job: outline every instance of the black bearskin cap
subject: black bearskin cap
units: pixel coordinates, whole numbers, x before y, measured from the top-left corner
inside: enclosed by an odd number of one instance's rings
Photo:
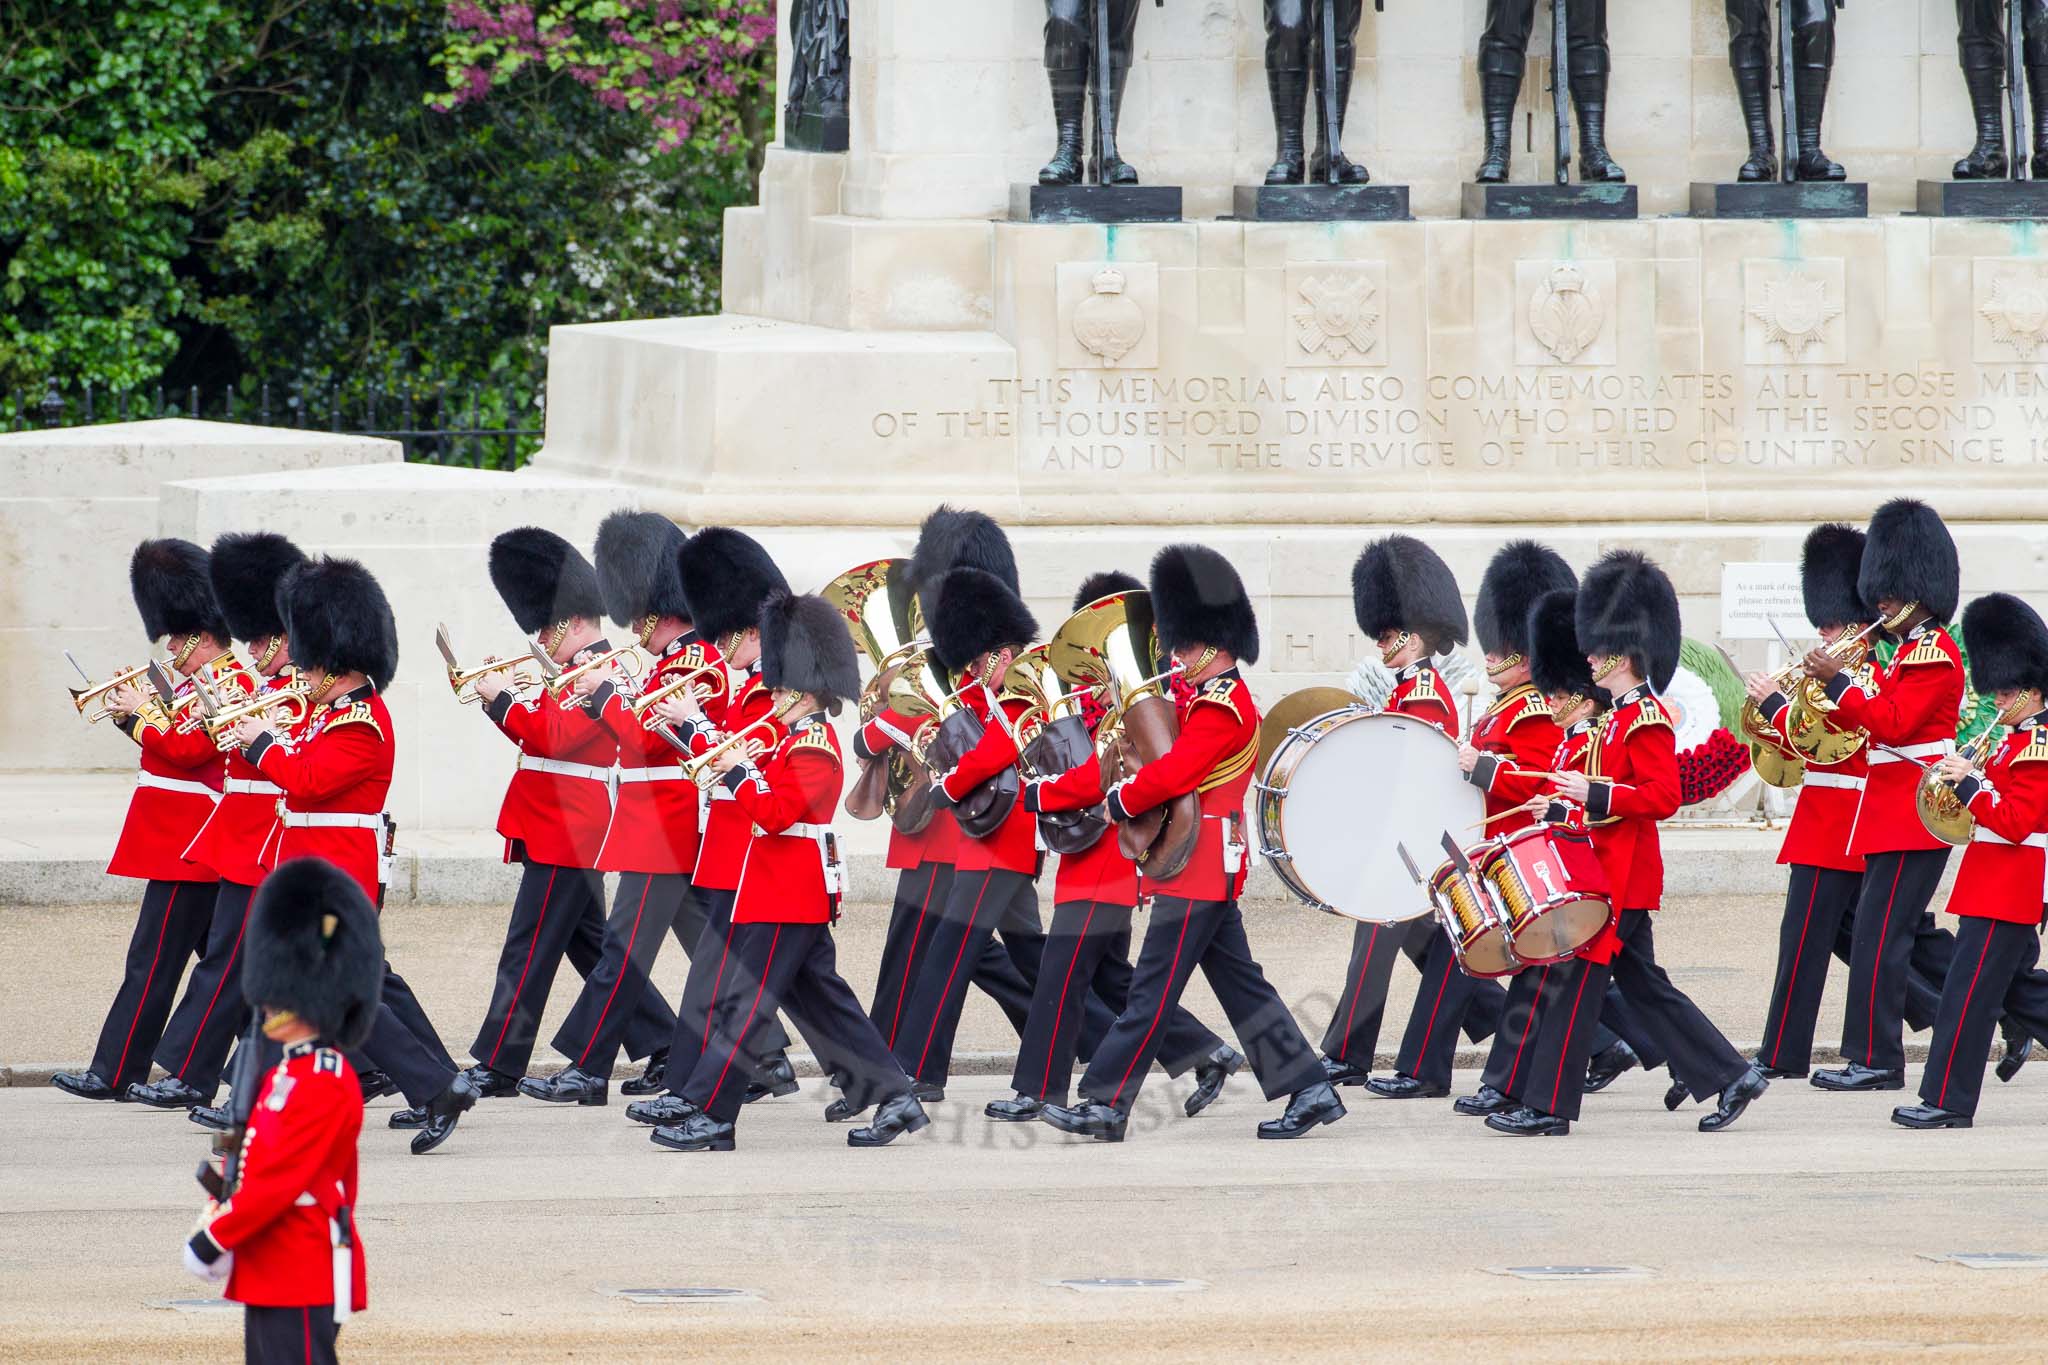
[[[1165,654],[1189,645],[1209,646],[1230,654],[1244,664],[1256,663],[1259,655],[1259,635],[1254,609],[1236,569],[1221,554],[1202,544],[1172,544],[1159,551],[1151,564],[1149,589],[1160,646]]]
[[[243,996],[253,1008],[288,1009],[319,1030],[323,1039],[345,1050],[360,1046],[369,1034],[382,993],[384,957],[377,914],[356,880],[322,858],[299,856],[270,872],[253,899],[241,970]]]
[[[770,689],[786,689],[813,694],[835,711],[837,702],[855,700],[861,688],[854,643],[845,620],[831,604],[817,595],[792,596],[784,591],[769,595],[759,614],[762,683]]]
[[[1960,600],[1960,571],[1957,547],[1940,515],[1925,503],[1909,498],[1896,498],[1881,506],[1872,518],[1858,576],[1858,590],[1862,600],[1874,607],[1881,599],[1894,598],[1902,603],[1918,601],[1940,623],[1952,621]]]
[[[277,590],[277,611],[289,637],[292,659],[300,668],[317,668],[333,673],[360,671],[368,676],[380,692],[388,688],[398,664],[399,652],[394,616],[379,582],[356,560],[324,556],[304,562],[286,573]]]
[[[1558,589],[1544,593],[1535,600],[1520,632],[1531,671],[1531,682],[1545,695],[1595,696],[1595,691],[1585,651],[1578,644],[1575,589]]]
[[[571,617],[602,618],[603,607],[595,570],[566,539],[541,527],[523,527],[502,533],[493,540],[489,553],[489,571],[492,582],[522,631],[529,636]]]
[[[168,538],[145,540],[134,549],[130,567],[131,590],[147,634],[152,641],[169,636],[205,632],[224,644],[232,639],[210,579],[208,553],[199,546],[183,539]]]
[[[1663,570],[1637,550],[1618,549],[1609,552],[1586,572],[1576,602],[1578,643],[1585,654],[1623,654],[1629,656],[1654,688],[1660,691],[1669,686],[1677,670],[1682,644],[1681,616],[1675,588]]]
[[[1077,612],[1091,603],[1106,597],[1127,592],[1144,590],[1145,584],[1133,575],[1113,570],[1092,574],[1084,580],[1077,591],[1072,610]]]
[[[682,589],[677,556],[687,537],[671,520],[657,513],[622,510],[609,515],[599,526],[594,547],[595,571],[605,611],[618,626],[628,627],[649,615],[689,619],[688,605]]]
[[[1860,596],[1858,582],[1866,540],[1863,531],[1842,523],[1827,523],[1816,526],[1805,539],[1800,564],[1805,614],[1815,628],[1850,625],[1870,621],[1875,613]]]
[[[982,570],[1001,580],[1013,593],[1021,594],[1020,580],[1012,548],[1000,525],[984,513],[941,505],[923,521],[909,567],[909,581],[913,591],[924,592],[953,567],[967,567]]]
[[[767,551],[753,538],[728,526],[705,527],[683,545],[677,556],[681,588],[688,607],[686,614],[701,637],[715,642],[759,625],[763,605],[772,595],[790,593],[788,582]]]
[[[1521,539],[1506,544],[1492,557],[1483,577],[1473,614],[1473,624],[1482,652],[1502,658],[1518,653],[1527,656],[1532,648],[1528,631],[1531,610],[1538,599],[1551,592],[1573,592],[1577,586],[1576,575],[1558,552],[1533,540]]]
[[[228,628],[236,639],[251,641],[283,633],[284,627],[277,605],[277,589],[286,573],[306,561],[306,555],[286,537],[273,533],[227,533],[216,539],[209,556],[209,575]]]
[[[1988,696],[2002,688],[2035,689],[2048,695],[2048,626],[2031,606],[2009,593],[1992,593],[1973,600],[1964,611],[1962,623],[1963,640],[1969,656],[1971,684],[1976,692]]]
[[[978,569],[962,567],[949,571],[930,586],[936,589],[936,604],[929,622],[935,655],[948,670],[959,671],[974,658],[1007,645],[1016,646],[1027,644],[1037,635],[1037,623],[1019,596],[996,576]]]
[[[1453,573],[1432,548],[1414,537],[1396,534],[1367,545],[1353,565],[1352,580],[1355,619],[1369,642],[1389,630],[1409,631],[1422,637],[1432,654],[1465,644],[1468,634],[1467,617]]]

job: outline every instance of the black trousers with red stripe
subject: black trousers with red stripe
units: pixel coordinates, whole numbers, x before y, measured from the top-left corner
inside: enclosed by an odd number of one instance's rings
[[[421,1107],[445,1091],[455,1078],[457,1068],[416,1000],[387,960],[384,991],[367,1040],[350,1058],[357,1068],[381,1070],[395,1082],[410,1106]]]
[[[277,1307],[245,1306],[245,1365],[334,1365],[339,1328],[335,1322],[331,1303],[307,1307]]]
[[[668,1042],[667,1087],[670,1094],[681,1095],[689,1076],[708,1046],[712,1012],[718,1001],[748,988],[747,965],[734,954],[732,942],[732,914],[737,892],[729,889],[706,889],[697,893],[704,910],[704,923],[690,957],[690,967]],[[763,1062],[781,1055],[789,1047],[789,1036],[772,1012],[752,1041],[754,1055]],[[751,1067],[741,1077],[751,1081],[755,1071]],[[827,1057],[818,1055],[819,1064],[830,1067]]]
[[[1512,990],[1503,1036],[1513,1031],[1519,1040],[1502,1076],[1487,1082],[1522,1105],[1569,1119],[1577,1119],[1584,1093],[1587,1065],[1595,1049],[1600,1009],[1611,979],[1611,967],[1574,958],[1529,969],[1515,979],[1532,983],[1524,990]],[[1526,1022],[1515,1015],[1526,1005]]]
[[[930,861],[900,872],[869,1015],[886,1041],[894,1048],[902,1027],[904,1009],[930,944],[930,930],[945,911],[954,873],[951,863]],[[1030,1014],[1033,986],[1019,965],[1030,953],[1029,935],[1022,924],[1012,924],[1001,941],[985,941],[974,963],[972,982],[1001,1008],[1021,1038]],[[1035,905],[1032,928],[1035,932]]]
[[[1923,1103],[1973,1116],[1979,1104],[1986,1061],[2001,1014],[2009,1013],[2035,1036],[2048,1036],[2048,979],[2033,971],[2040,952],[2040,926],[1974,917],[1960,917],[1953,961],[1944,985],[1919,1093]]]
[[[905,1071],[920,1081],[943,1086],[948,1078],[959,1018],[978,961],[992,945],[999,926],[1035,939],[1042,954],[1043,936],[1039,928],[1035,882],[1026,873],[996,869],[970,871],[955,869],[944,909],[925,931],[926,945],[915,964],[915,981],[903,1006],[903,1016],[892,1049]],[[1039,961],[1015,961],[1015,965],[1035,990]]]
[[[1055,1103],[1065,1103],[1089,998],[1092,993],[1117,1014],[1127,1006],[1133,972],[1128,956],[1134,907],[1089,901],[1056,904],[1031,1010],[1011,1080],[1016,1093]],[[1178,1004],[1167,1013],[1157,1057],[1170,1076],[1185,1074],[1224,1046],[1224,1041]]]
[[[231,1047],[248,1022],[249,1010],[240,987],[240,953],[254,887],[225,879],[218,884],[204,951],[187,979],[183,993],[153,1054],[157,1065],[211,1099],[220,1083]]]
[[[1099,1045],[1077,1088],[1083,1097],[1129,1112],[1164,1041],[1166,1019],[1177,1006],[1195,969],[1200,968],[1225,1012],[1267,1099],[1277,1099],[1324,1081],[1321,1065],[1299,1026],[1251,953],[1236,901],[1198,901],[1156,895],[1138,955],[1125,1008]]]
[[[1500,1019],[1480,1082],[1504,1094],[1513,1095],[1531,1053],[1536,1019],[1544,1001],[1553,1001],[1566,983],[1555,979],[1557,967],[1571,964],[1538,964],[1524,969],[1510,980]],[[1662,1048],[1630,1010],[1610,981],[1602,993],[1598,1018],[1590,1041],[1589,1058],[1621,1042],[1627,1042],[1647,1071],[1667,1064]]]
[[[780,1032],[774,1021],[779,1007],[790,1012],[817,1056],[838,1075],[848,1100],[865,1108],[909,1091],[911,1082],[837,970],[835,944],[827,924],[749,924],[729,927],[727,968],[709,1008],[707,1042],[675,1092],[713,1118],[730,1123],[739,1115],[750,1075],[777,1049],[768,1045]],[[671,1053],[672,1068],[682,1054]]]
[[[125,955],[123,979],[101,1028],[93,1055],[90,1071],[120,1093],[128,1084],[148,1081],[154,1052],[171,1013],[187,958],[199,952],[206,939],[217,889],[215,882],[148,881]]]
[[[1436,1087],[1449,1086],[1460,1030],[1475,1043],[1491,1037],[1498,1028],[1508,992],[1498,981],[1470,976],[1459,968],[1449,937],[1432,916],[1433,932],[1428,936],[1420,964],[1421,980],[1396,1061],[1396,1071]]]
[[[650,994],[659,1006],[658,1015],[672,1040],[675,1017],[651,983],[651,971],[666,937],[673,932],[687,955],[694,954],[708,917],[687,875],[632,872],[620,874],[598,964],[585,974],[583,987],[551,1043],[575,1067],[597,1076],[609,1078],[622,1045],[636,1059],[647,1054],[633,1051],[626,1034],[635,1014],[635,1002]]]
[[[1360,923],[1355,926],[1352,949],[1343,988],[1321,1046],[1325,1055],[1368,1071],[1373,1065],[1394,964],[1404,952],[1420,971],[1424,964],[1431,935],[1437,927],[1433,916],[1398,923]]]
[[[1942,877],[1951,849],[1936,849],[1869,854],[1854,911],[1854,930],[1841,1050],[1845,1059],[1877,1069],[1898,1070],[1905,1066],[1902,1025],[1910,978],[1916,971],[1930,979],[1945,980],[1954,953],[1954,937],[1936,925],[1927,909]]]

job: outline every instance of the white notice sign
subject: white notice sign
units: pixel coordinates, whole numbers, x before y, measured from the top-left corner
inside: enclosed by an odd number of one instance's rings
[[[1777,640],[1771,625],[1772,619],[1795,642],[1810,632],[1805,616],[1801,579],[1798,563],[1725,563],[1721,591],[1721,637],[1731,640]]]

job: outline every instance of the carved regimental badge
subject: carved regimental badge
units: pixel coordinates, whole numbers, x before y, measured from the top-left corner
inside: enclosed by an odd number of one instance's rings
[[[1529,329],[1553,359],[1562,364],[1572,364],[1599,338],[1605,318],[1605,301],[1591,288],[1585,272],[1574,262],[1560,262],[1550,269],[1532,297],[1529,308]]]
[[[1830,327],[1843,311],[1839,297],[1826,278],[1805,269],[1794,268],[1762,281],[1747,312],[1762,326],[1765,349],[1782,349],[1783,355],[1792,361],[1826,361],[1825,353],[1809,355],[1809,351],[1825,351],[1830,340]]]
[[[1125,293],[1125,275],[1114,266],[1107,266],[1093,277],[1091,295],[1080,302],[1074,310],[1071,323],[1075,338],[1085,350],[1106,366],[1113,367],[1136,348],[1145,335],[1147,326],[1144,310]]]
[[[1341,366],[1366,357],[1378,344],[1381,313],[1376,303],[1376,291],[1370,278],[1360,274],[1311,276],[1298,284],[1292,312],[1293,336],[1298,349],[1313,360]]]
[[[2048,342],[2048,274],[2038,269],[2018,269],[2001,272],[1994,276],[1980,312],[1991,325],[1993,341],[2011,347],[2021,360],[2033,361]]]

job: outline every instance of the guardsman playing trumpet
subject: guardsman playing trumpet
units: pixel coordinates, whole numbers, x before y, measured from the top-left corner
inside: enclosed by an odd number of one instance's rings
[[[1921,1104],[1894,1109],[1893,1122],[1912,1128],[1969,1128],[1974,1122],[1992,1030],[2003,1007],[2038,1036],[2048,1036],[2048,980],[2032,970],[2039,956],[2044,872],[2048,872],[2048,679],[2048,627],[2031,607],[2010,594],[1996,593],[1974,600],[1963,614],[1963,637],[1969,642],[1971,679],[1976,692],[1995,698],[2001,723],[2011,727],[1980,770],[1964,756],[1945,757],[1933,769],[1975,823],[1947,907],[1959,920],[1956,951],[1944,984],[1919,1092]]]
[[[1864,859],[1864,875],[1853,914],[1854,936],[1842,1044],[1845,1067],[1812,1073],[1812,1085],[1827,1090],[1894,1090],[1904,1088],[1903,1015],[1911,972],[1946,978],[1954,939],[1935,925],[1927,909],[1948,861],[1949,847],[1924,827],[1916,810],[1920,765],[1949,755],[1965,686],[1961,651],[1944,626],[1959,606],[1959,560],[1953,540],[1938,513],[1922,502],[1901,498],[1884,504],[1872,518],[1858,572],[1857,593],[1898,643],[1890,663],[1864,682],[1827,649],[1809,652],[1804,671],[1823,686],[1839,728],[1864,730],[1870,738],[1869,770],[1847,851]]]
[[[249,908],[265,873],[257,858],[274,823],[279,788],[261,775],[236,748],[227,754],[223,796],[185,853],[186,859],[214,870],[220,877],[207,943],[156,1050],[155,1060],[168,1073],[163,1080],[131,1086],[130,1099],[159,1108],[189,1108],[212,1104],[232,1045],[246,1024],[248,1012],[240,994],[239,965]],[[255,675],[226,693],[230,702],[239,698],[243,685],[258,695],[285,694],[293,685],[290,651],[275,597],[284,574],[306,559],[302,551],[283,536],[267,533],[230,533],[217,538],[208,555],[209,578],[228,630],[249,648]]]
[[[850,1103],[880,1106],[872,1125],[848,1132],[849,1147],[877,1147],[928,1124],[906,1075],[838,972],[832,930],[844,892],[844,873],[831,825],[844,785],[844,764],[827,716],[861,691],[852,641],[836,611],[821,597],[776,595],[765,604],[759,618],[760,684],[772,700],[762,752],[730,742],[709,763],[748,825],[750,841],[730,915],[728,959],[712,999],[703,1046],[694,1057],[672,1051],[673,1094],[685,1111],[679,1121],[655,1129],[656,1144],[682,1151],[731,1151],[746,1089],[770,1050],[761,1040],[782,1006],[799,1020],[815,1052],[837,1072]]]
[[[618,788],[610,823],[596,860],[598,871],[619,875],[602,951],[551,1044],[571,1063],[554,1077],[522,1079],[520,1093],[550,1102],[601,1105],[608,1101],[610,1075],[642,997],[654,990],[649,977],[664,940],[672,931],[688,955],[695,950],[706,918],[690,876],[699,852],[699,794],[680,765],[682,738],[638,703],[673,683],[700,686],[703,694],[724,695],[724,666],[693,628],[677,562],[686,537],[668,518],[652,512],[619,511],[606,518],[597,532],[593,558],[605,611],[657,663],[637,684],[606,670],[587,671],[572,684],[584,710],[610,731],[618,745]],[[645,1075],[621,1088],[628,1094],[652,1094],[664,1081],[666,1045],[653,1049]]]
[[[1459,734],[1459,717],[1449,685],[1430,660],[1467,642],[1467,618],[1454,575],[1434,550],[1412,536],[1394,535],[1367,545],[1352,568],[1354,614],[1362,634],[1372,642],[1396,681],[1383,709],[1425,721],[1455,740]],[[1343,987],[1322,1043],[1324,1071],[1336,1085],[1366,1085],[1376,1049],[1394,962],[1405,952],[1422,970],[1432,950],[1450,956],[1449,943],[1432,915],[1403,924],[1357,923]],[[1392,1098],[1448,1094],[1448,1080],[1440,1085],[1401,1073],[1374,1088]],[[1419,994],[1417,1010],[1427,1011],[1433,1002]],[[1494,986],[1491,995],[1497,1010],[1501,989]]]
[[[768,552],[751,537],[731,528],[714,526],[701,529],[678,553],[679,582],[691,617],[706,645],[706,656],[720,664],[721,675],[701,692],[693,687],[653,706],[654,713],[677,731],[692,755],[687,769],[695,773],[707,756],[722,746],[766,750],[776,698],[762,680],[761,610],[769,598],[789,592],[786,580]],[[703,1051],[711,1003],[730,983],[725,976],[733,908],[752,843],[753,825],[733,794],[698,772],[694,786],[705,788],[700,810],[702,834],[691,878],[706,911],[667,1048],[670,1059],[693,1059]],[[789,1037],[771,1013],[753,1040],[760,1068],[745,1074],[747,1100],[794,1094],[799,1087],[786,1053]],[[628,1106],[627,1116],[638,1123],[673,1124],[688,1111],[679,1096],[691,1068],[688,1060],[664,1068],[665,1095]]]
[[[1116,783],[1107,796],[1108,814],[1119,825],[1191,792],[1199,798],[1200,826],[1188,864],[1170,878],[1140,877],[1151,913],[1124,1010],[1094,1053],[1080,1082],[1075,1106],[1045,1105],[1041,1117],[1063,1131],[1111,1143],[1123,1140],[1147,1071],[1162,1046],[1162,1024],[1199,966],[1229,1019],[1267,1099],[1289,1098],[1282,1116],[1259,1124],[1258,1137],[1288,1140],[1342,1118],[1346,1111],[1301,1030],[1251,954],[1238,902],[1246,875],[1243,799],[1257,768],[1258,712],[1238,667],[1258,660],[1259,638],[1254,609],[1233,566],[1206,546],[1179,543],[1162,549],[1152,563],[1149,587],[1160,649],[1173,658],[1187,686],[1173,691],[1180,731],[1168,751]]]
[[[130,1086],[148,1081],[151,1059],[171,1011],[185,963],[206,941],[219,878],[210,866],[185,860],[184,853],[213,812],[223,780],[225,759],[193,714],[193,675],[222,680],[241,674],[209,577],[206,551],[186,540],[162,539],[141,542],[131,556],[130,586],[150,642],[167,641],[169,671],[179,679],[175,696],[160,699],[136,685],[117,686],[105,695],[106,710],[141,750],[138,780],[108,872],[112,876],[145,879],[145,889],[126,955],[123,979],[101,1028],[88,1070],[57,1073],[51,1079],[56,1087],[84,1099],[125,1100]]]

